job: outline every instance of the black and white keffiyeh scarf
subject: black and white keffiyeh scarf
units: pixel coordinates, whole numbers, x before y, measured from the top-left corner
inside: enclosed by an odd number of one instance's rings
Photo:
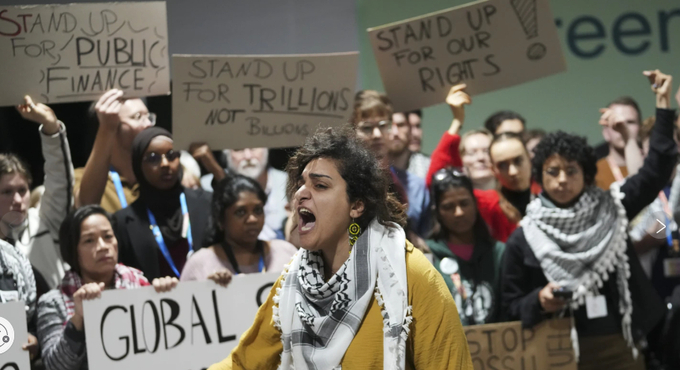
[[[377,299],[383,317],[384,347],[384,369],[404,369],[406,342],[411,321],[411,308],[408,304],[408,294],[405,259],[405,233],[399,226],[387,228],[374,220],[356,242],[349,258],[337,272],[325,283],[323,273],[323,261],[320,253],[301,249],[284,269],[283,279],[274,299],[273,320],[275,325],[282,333],[283,351],[279,369],[340,369],[340,362],[361,325],[371,299]]]
[[[557,208],[548,200],[542,197],[534,199],[527,207],[527,213],[520,223],[528,243],[540,263],[544,273],[549,281],[568,288],[574,292],[572,304],[573,310],[584,304],[586,297],[596,295],[611,273],[616,272],[617,286],[619,293],[619,310],[622,317],[623,336],[633,351],[633,355],[637,355],[632,336],[632,301],[628,283],[630,268],[627,255],[627,231],[628,221],[621,199],[626,195],[620,192],[620,184],[613,183],[608,193],[592,185],[585,191],[575,205],[569,208]]]

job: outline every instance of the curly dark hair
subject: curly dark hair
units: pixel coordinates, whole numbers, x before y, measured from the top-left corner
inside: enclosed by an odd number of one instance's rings
[[[576,161],[582,169],[584,176],[584,182],[587,186],[593,184],[597,173],[596,158],[594,150],[587,142],[586,138],[566,133],[562,131],[558,131],[546,135],[534,149],[535,156],[532,161],[532,173],[535,180],[542,185],[543,165],[550,156],[557,154],[570,161]]]
[[[376,218],[382,225],[389,226],[388,222],[394,222],[403,227],[406,221],[404,208],[394,195],[388,191],[390,183],[390,178],[387,170],[382,168],[378,161],[370,151],[357,139],[353,130],[345,127],[320,129],[312,136],[308,138],[305,144],[290,159],[286,168],[288,175],[287,192],[289,199],[293,199],[304,169],[312,161],[319,158],[326,158],[334,161],[340,174],[347,185],[347,195],[349,203],[361,200],[364,204],[364,213],[356,221],[365,230],[370,221]]]
[[[251,178],[237,174],[227,169],[227,176],[215,184],[213,188],[213,193],[211,207],[211,215],[206,239],[203,246],[207,247],[224,241],[224,233],[222,224],[224,216],[226,210],[237,202],[241,193],[248,192],[255,194],[264,206],[267,201],[267,195],[258,182]]]

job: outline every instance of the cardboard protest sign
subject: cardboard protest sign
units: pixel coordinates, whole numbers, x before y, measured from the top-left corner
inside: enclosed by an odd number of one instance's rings
[[[22,349],[23,344],[28,343],[27,320],[25,304],[22,300],[0,304],[0,369],[7,370],[31,370],[29,352]]]
[[[358,65],[358,52],[326,54],[275,56],[205,56],[173,55],[173,134],[176,148],[187,149],[192,142],[207,142],[212,149],[267,147],[271,148],[297,146],[303,144],[307,136],[314,134],[318,127],[338,126],[346,123],[352,111],[354,91]]]
[[[211,281],[195,282],[183,282],[170,292],[157,294],[152,287],[128,290],[103,291],[101,299],[84,302],[84,321],[89,368],[99,370],[142,369],[193,370],[203,369],[226,358],[237,343],[242,333],[251,326],[258,308],[266,299],[279,273],[243,274],[235,276],[227,288],[220,287]]]
[[[385,89],[393,104],[396,111],[408,111],[444,102],[450,88],[459,83],[467,83],[467,92],[474,95],[511,86],[567,70],[548,0],[488,0],[473,3],[374,28],[368,28],[369,36]]]
[[[34,99],[47,103],[58,103],[94,100],[104,92],[113,88],[124,90],[127,96],[141,96],[169,94],[169,61],[167,49],[168,39],[165,2],[123,2],[61,5],[0,6],[0,57],[2,61],[0,72],[0,106],[21,104],[23,95],[31,95]]]
[[[468,342],[473,364],[475,370],[497,369],[518,370],[577,370],[577,364],[572,346],[570,334],[570,319],[548,320],[530,329],[522,329],[521,322],[515,322],[470,326],[464,328]]]

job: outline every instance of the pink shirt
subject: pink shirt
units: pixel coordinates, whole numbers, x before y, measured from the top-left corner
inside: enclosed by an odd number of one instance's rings
[[[235,274],[235,271],[228,259],[221,260],[213,250],[212,248],[202,248],[193,254],[186,263],[181,273],[180,281],[205,280],[213,273],[227,269]],[[282,240],[270,240],[269,254],[265,256],[265,262],[266,272],[281,272],[285,264],[289,263],[297,250],[292,244]],[[251,265],[238,266],[242,273],[259,273],[258,263]]]

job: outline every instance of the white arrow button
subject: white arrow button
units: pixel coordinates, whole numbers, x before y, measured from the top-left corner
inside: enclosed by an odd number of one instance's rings
[[[657,234],[664,230],[666,227],[666,225],[658,219],[656,219],[657,222],[661,224],[662,228],[660,229],[656,232]]]

